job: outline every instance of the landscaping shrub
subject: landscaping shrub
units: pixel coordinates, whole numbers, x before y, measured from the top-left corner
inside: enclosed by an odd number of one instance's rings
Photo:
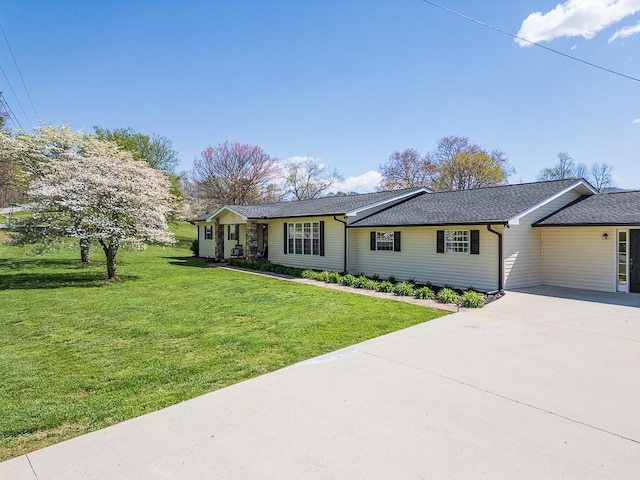
[[[393,292],[395,295],[402,296],[412,296],[414,293],[414,289],[412,285],[410,283],[406,282],[400,282],[393,287]]]
[[[375,280],[369,279],[366,287],[367,289],[375,291],[379,291],[380,287],[380,282],[379,282]]]
[[[383,292],[389,293],[393,291],[394,286],[392,282],[388,281],[384,281],[380,283],[379,282],[379,286],[378,291]]]
[[[308,279],[317,280],[318,274],[318,273],[312,270],[307,270],[309,269],[302,271],[302,278]]]
[[[327,282],[330,283],[340,283],[341,281],[342,276],[337,272],[328,272],[327,278]]]
[[[190,247],[189,247],[192,252],[193,252],[194,256],[198,256],[199,254],[199,244],[198,239],[194,239],[191,243]]]
[[[387,280],[393,284],[395,284],[397,281],[395,277],[393,276],[389,276]]]
[[[354,285],[356,281],[356,277],[350,274],[346,274],[348,275],[344,275],[341,279],[341,283],[345,286],[349,286],[350,287],[354,286]]]
[[[356,277],[354,282],[353,287],[357,288],[364,289],[368,288],[369,280],[366,276],[362,275]]]
[[[443,287],[436,295],[436,300],[441,303],[445,303],[447,304],[454,303],[458,303],[460,299],[459,295],[454,291],[447,287]]]
[[[420,288],[415,291],[415,297],[419,299],[434,299],[435,295],[433,291],[430,287],[426,286]]]
[[[472,308],[482,308],[485,304],[484,300],[484,296],[480,293],[473,291],[469,290],[464,292],[462,296],[461,303],[463,307]]]
[[[320,281],[327,283],[329,282],[329,272],[327,271],[323,271],[318,273],[317,272],[316,278],[319,282]]]
[[[275,273],[297,277],[301,277],[304,270],[293,267],[290,267],[274,264],[267,262],[254,262],[236,259],[229,259],[229,265],[256,271],[274,272]]]

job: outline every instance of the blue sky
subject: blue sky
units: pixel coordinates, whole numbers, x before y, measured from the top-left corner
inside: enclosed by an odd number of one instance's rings
[[[0,63],[10,83],[0,74],[0,89],[25,129],[41,120],[91,132],[94,124],[110,128],[123,127],[170,137],[182,160],[179,170],[190,170],[194,157],[208,146],[228,140],[254,144],[277,158],[311,157],[344,173],[344,190],[371,191],[378,180],[378,168],[394,150],[414,148],[424,153],[435,148],[437,139],[450,135],[466,136],[487,149],[502,149],[517,171],[509,182],[533,181],[541,168],[553,165],[560,150],[582,163],[606,162],[613,165],[617,186],[640,189],[640,83],[599,70],[533,46],[523,47],[509,37],[418,0],[373,0],[153,1],[2,0],[0,20],[38,114],[32,108],[4,38],[0,38]],[[439,0],[439,4],[569,54],[640,79],[640,0],[503,1]]]

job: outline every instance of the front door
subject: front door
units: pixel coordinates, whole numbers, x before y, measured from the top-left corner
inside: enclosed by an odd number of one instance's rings
[[[636,229],[630,230],[629,255],[629,282],[630,292],[636,293],[640,293],[640,230]]]

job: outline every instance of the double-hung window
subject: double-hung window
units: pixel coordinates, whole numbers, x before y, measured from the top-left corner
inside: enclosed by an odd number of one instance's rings
[[[285,253],[289,254],[304,255],[323,255],[321,246],[322,224],[320,220],[315,222],[291,222],[285,224],[286,236],[286,244]]]
[[[205,240],[212,240],[213,238],[213,226],[205,226],[204,229],[204,234]]]
[[[401,250],[400,240],[401,232],[397,231],[370,231],[370,250],[375,251],[383,251],[400,252]]]
[[[445,230],[445,253],[461,253],[468,254],[470,251],[470,239],[469,230]]]
[[[480,230],[438,230],[436,240],[436,249],[437,253],[467,254],[480,255]]]

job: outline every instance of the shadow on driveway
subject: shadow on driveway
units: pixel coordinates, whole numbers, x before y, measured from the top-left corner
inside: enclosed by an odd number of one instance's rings
[[[636,307],[640,307],[640,294],[632,293],[615,293],[586,290],[549,286],[538,286],[532,287],[513,289],[513,291],[523,293],[567,299],[577,300],[614,305]]]

